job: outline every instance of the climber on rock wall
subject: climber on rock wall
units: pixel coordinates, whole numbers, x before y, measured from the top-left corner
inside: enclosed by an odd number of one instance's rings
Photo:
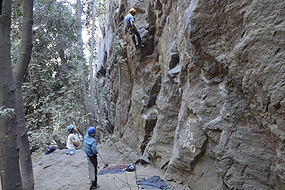
[[[129,33],[130,34],[132,35],[132,39],[134,44],[136,48],[140,48],[139,47],[143,48],[145,46],[142,43],[142,41],[139,33],[134,23],[135,19],[134,17],[136,14],[136,9],[132,8],[131,8],[128,15],[124,18],[125,28],[125,34]],[[136,36],[137,36],[138,43],[136,43],[135,35]]]

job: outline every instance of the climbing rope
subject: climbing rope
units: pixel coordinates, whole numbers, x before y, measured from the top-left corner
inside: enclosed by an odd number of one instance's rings
[[[115,141],[114,143],[112,139],[110,139],[117,151],[121,154],[125,156],[125,158],[127,158],[132,162],[130,163],[135,163],[131,158],[124,153],[120,151],[116,144],[115,145]],[[138,189],[139,190],[139,187],[137,183],[137,172],[135,168],[134,173],[135,171],[135,177],[136,185]]]
[[[131,161],[131,163],[135,163],[130,157],[123,152],[119,150],[118,146],[116,144],[113,139],[109,138],[111,139],[109,139],[110,141],[113,145],[119,154],[123,155],[123,156]],[[126,184],[127,184],[127,185],[130,189],[131,190],[130,183],[129,185],[128,179],[126,173],[126,171],[124,171],[126,177],[126,181],[124,181],[117,176],[118,175],[112,174],[114,176],[121,181]],[[135,174],[135,178],[137,189],[139,190],[139,187],[137,183],[138,177],[136,169],[134,170]],[[109,163],[105,162],[105,161],[99,153],[98,154],[104,165],[104,167],[109,165],[107,164]],[[108,132],[105,127],[102,127],[102,129],[103,129],[105,133],[103,133],[103,135],[107,133]]]
[[[126,184],[127,184],[127,186],[131,189],[129,184],[127,179],[126,182],[118,177],[117,175],[113,174],[111,174],[122,182]],[[104,168],[108,167],[108,162],[107,164],[99,153],[98,154],[102,161],[104,165]]]
[[[123,152],[119,150],[118,146],[116,144],[113,139],[109,139],[114,146],[118,153],[122,155],[131,161],[131,163],[135,164],[135,162],[127,155]],[[109,134],[108,130],[104,126],[101,122],[96,121],[96,118],[92,115],[91,115],[99,125],[103,127],[102,128],[104,131],[105,132],[101,134],[104,135]],[[126,181],[124,181],[117,176],[118,175],[113,174],[116,178],[128,185],[128,186],[130,189],[131,190],[130,184],[129,184],[126,172],[125,170]],[[135,178],[137,189],[139,190],[139,187],[137,183],[138,177],[138,175],[136,169],[134,170],[135,174]],[[118,80],[120,86],[121,84],[121,70],[119,65],[118,69],[119,81]],[[121,103],[122,101],[122,91],[120,87],[119,89],[119,99]],[[101,159],[105,167],[108,164],[104,160],[99,153],[99,156]],[[120,115],[119,120],[120,125],[122,125],[123,121],[123,116]],[[120,36],[116,34],[120,33],[119,32],[118,28],[116,26],[115,30],[116,35],[115,36]],[[124,22],[123,21],[119,23],[119,24],[121,27]],[[119,42],[118,44],[122,50],[123,48]],[[121,113],[123,113],[123,108],[121,105]],[[120,129],[119,131],[119,135],[121,135],[122,131]],[[118,17],[115,21],[118,23],[118,19],[119,19]],[[113,55],[112,54],[111,60],[113,59]],[[131,72],[131,70],[128,65],[128,68]],[[119,25],[117,24],[114,25],[117,26]],[[115,48],[114,46],[111,48]],[[119,189],[117,186],[115,187]],[[111,67],[111,65],[108,66]],[[110,61],[109,63],[111,63]],[[132,81],[132,78],[131,79]]]

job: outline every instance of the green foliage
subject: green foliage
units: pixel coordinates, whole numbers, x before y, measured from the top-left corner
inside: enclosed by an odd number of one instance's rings
[[[12,5],[11,25],[11,56],[12,54],[11,58],[12,64],[15,64],[18,57],[19,57],[21,41],[21,24],[23,14],[21,6],[22,4],[22,0],[15,0]]]
[[[87,64],[83,66],[83,72],[79,73],[79,66],[82,62],[86,63],[85,58],[78,56],[78,51],[75,6],[71,1],[62,1],[36,0],[34,4],[33,46],[33,50],[31,62],[29,65],[28,72],[25,76],[24,83],[22,88],[23,92],[26,118],[28,134],[32,151],[40,150],[44,150],[55,138],[65,144],[67,136],[66,127],[71,124],[76,125],[82,132],[90,125],[87,111],[84,104],[82,88],[86,87],[86,91],[90,91],[89,84],[90,77]],[[12,51],[12,62],[16,63],[20,50],[22,17],[23,15],[21,5],[23,0],[15,0],[13,4],[11,39]],[[100,98],[105,98],[103,102],[103,114],[102,119],[104,123],[109,122],[105,119],[108,115],[106,110],[108,97],[106,87],[102,84],[96,82],[97,104],[92,106],[96,106],[99,114],[99,103]],[[86,15],[82,17],[86,28],[91,27],[89,13],[92,13],[90,1],[83,1],[83,10]],[[107,0],[102,0],[97,9],[97,14],[102,14],[106,9],[105,5]],[[64,53],[65,65],[60,55],[60,51]]]
[[[100,16],[106,13],[107,9],[106,5],[108,4],[109,0],[102,0],[98,2],[97,15],[98,16]]]
[[[32,59],[23,86],[23,90],[26,112],[26,117],[28,132],[32,150],[40,150],[44,149],[53,141],[53,137],[59,138],[65,144],[67,134],[66,131],[66,126],[73,124],[78,126],[78,128],[84,128],[86,124],[87,119],[80,89],[79,74],[77,70],[78,65],[76,27],[75,23],[76,19],[72,5],[64,1],[60,2],[41,0],[35,2],[34,15],[34,42]],[[62,62],[59,52],[63,48],[66,61],[67,72],[63,71]],[[85,73],[88,73],[85,67]]]
[[[9,116],[10,118],[11,113],[14,114],[15,114],[15,109],[11,108],[6,108],[0,107],[0,117],[5,117]]]

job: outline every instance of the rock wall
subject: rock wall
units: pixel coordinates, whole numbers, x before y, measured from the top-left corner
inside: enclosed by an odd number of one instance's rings
[[[112,0],[109,6],[109,13],[101,28],[103,35],[101,54],[104,58],[100,70],[107,70],[106,75],[102,76],[109,88],[114,106],[110,119],[115,127],[115,134],[146,160],[150,160],[156,167],[164,170],[166,179],[189,185],[192,190],[248,189],[279,190],[285,188],[285,66],[284,62],[285,58],[285,2],[281,0],[247,0],[241,1],[223,0]],[[123,18],[131,7],[137,8],[136,24],[144,42],[145,48],[137,50],[132,43],[130,36],[124,34]]]

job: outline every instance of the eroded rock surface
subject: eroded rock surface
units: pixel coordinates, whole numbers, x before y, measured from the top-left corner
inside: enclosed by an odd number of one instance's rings
[[[127,144],[143,157],[148,159],[157,167],[165,171],[165,178],[189,185],[194,190],[217,189],[285,189],[285,183],[285,75],[285,22],[285,2],[281,0],[236,1],[216,0],[203,1],[199,0],[122,0],[111,2],[109,8],[111,12],[102,28],[104,44],[100,51],[105,55],[101,66],[109,71],[102,77],[111,90],[112,101],[115,105],[111,120],[115,127],[115,133]],[[136,23],[145,45],[145,49],[135,49],[129,36],[124,35],[123,19],[131,6],[138,10]]]

